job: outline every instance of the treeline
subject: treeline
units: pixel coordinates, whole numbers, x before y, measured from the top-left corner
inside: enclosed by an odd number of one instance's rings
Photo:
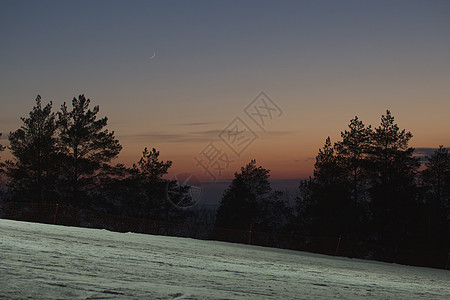
[[[192,199],[188,193],[189,187],[178,185],[176,181],[163,179],[163,175],[167,174],[172,162],[159,160],[159,151],[145,149],[139,161],[130,168],[120,164],[112,165],[111,161],[117,157],[122,148],[113,131],[106,129],[108,117],[98,118],[99,106],[90,107],[90,100],[83,95],[73,99],[69,109],[65,102],[57,113],[52,112],[52,102],[42,106],[41,97],[38,95],[34,106],[28,117],[21,118],[23,124],[20,128],[9,134],[9,148],[14,158],[1,164],[1,172],[7,176],[7,190],[0,195],[3,201],[59,203],[133,217],[148,218],[169,221],[182,221],[189,213],[175,208],[167,199],[168,192],[173,202],[189,204]],[[2,152],[6,147],[0,145]]]
[[[108,118],[98,118],[99,106],[90,108],[90,100],[81,95],[72,101],[70,110],[65,102],[57,113],[52,112],[52,102],[43,106],[39,95],[29,117],[22,118],[23,126],[8,135],[9,147],[14,159],[0,164],[0,171],[7,179],[7,189],[0,194],[2,201],[60,203],[119,215],[188,224],[203,225],[242,230],[253,230],[270,232],[327,237],[342,237],[351,240],[418,249],[446,251],[450,250],[450,156],[447,149],[441,146],[422,164],[408,145],[413,135],[397,125],[390,111],[383,115],[379,127],[367,126],[356,117],[350,121],[347,130],[341,132],[341,139],[333,143],[329,137],[317,154],[313,177],[300,182],[297,195],[293,198],[285,192],[273,190],[270,184],[270,171],[258,165],[254,159],[240,170],[224,193],[215,217],[206,211],[179,209],[195,203],[189,192],[190,187],[177,185],[177,181],[162,179],[172,165],[171,161],[159,161],[159,151],[145,149],[140,160],[129,169],[121,164],[112,165],[111,161],[117,157],[122,148],[113,131],[106,129]],[[0,152],[6,148],[0,144]]]
[[[450,157],[447,149],[440,145],[422,166],[409,144],[413,134],[400,129],[389,110],[381,119],[381,124],[375,128],[366,125],[356,117],[351,120],[347,130],[341,132],[341,140],[334,143],[328,138],[316,157],[314,176],[300,182],[298,193],[293,204],[283,192],[272,191],[269,180],[269,170],[257,166],[254,160],[238,172],[223,197],[217,215],[217,226],[239,229],[249,229],[251,225],[256,230],[315,236],[341,237],[352,240],[370,242],[396,247],[403,247],[417,249],[446,251],[450,249]]]

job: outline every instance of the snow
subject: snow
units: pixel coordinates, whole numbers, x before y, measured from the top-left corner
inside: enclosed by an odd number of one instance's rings
[[[119,233],[103,230],[61,226],[5,220],[0,220],[0,299],[209,299],[359,299],[363,298],[392,299],[450,299],[450,271],[327,256],[294,251],[220,242],[130,233]]]

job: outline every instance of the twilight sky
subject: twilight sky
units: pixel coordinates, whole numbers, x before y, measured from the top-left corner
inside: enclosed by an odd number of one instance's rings
[[[42,96],[44,105],[51,100],[55,111],[59,110],[60,105],[81,94],[91,99],[93,105],[100,105],[100,116],[109,116],[108,129],[114,130],[124,149],[116,161],[129,165],[138,161],[144,147],[160,149],[162,159],[174,161],[170,174],[192,172],[205,181],[212,180],[197,162],[208,163],[217,180],[231,178],[233,173],[254,157],[262,167],[269,168],[273,179],[302,178],[312,174],[314,158],[328,135],[335,142],[355,114],[368,125],[378,126],[381,115],[390,108],[399,126],[413,132],[412,147],[425,148],[450,145],[450,1],[190,1],[2,1],[0,5],[0,87],[1,93],[0,130],[3,134],[1,144],[7,144],[6,136],[21,125],[20,117],[28,115],[37,94]],[[224,167],[219,175],[217,167]],[[226,158],[231,161],[226,169]],[[9,158],[6,152],[1,159]],[[256,124],[264,121],[262,128]]]

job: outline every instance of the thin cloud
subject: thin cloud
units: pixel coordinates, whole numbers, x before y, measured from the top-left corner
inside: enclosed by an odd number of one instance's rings
[[[316,160],[315,159],[315,157],[309,157],[305,159],[293,159],[293,162],[298,163],[302,163],[312,161]]]
[[[259,138],[264,139],[272,139],[277,138],[281,136],[285,136],[293,133],[294,132],[286,131],[274,131],[260,132],[256,131],[256,135],[257,134]]]
[[[182,141],[180,140],[187,138],[183,135],[179,134],[171,134],[159,132],[151,132],[147,133],[136,134],[124,135],[119,135],[118,138],[120,140],[146,141],[158,141],[171,142]]]
[[[214,122],[194,122],[190,123],[181,123],[176,125],[185,126],[193,126],[210,125],[216,123]]]
[[[218,137],[221,130],[207,130],[203,131],[195,131],[184,133],[178,133],[156,132],[152,132],[137,134],[126,135],[122,135],[118,136],[119,140],[123,139],[128,141],[131,140],[141,142],[166,142],[171,143],[204,142],[208,142],[213,139]]]
[[[214,129],[216,130],[209,130],[201,131],[191,132],[190,134],[197,136],[202,136],[206,138],[214,138],[219,136],[219,134],[224,130],[220,130]]]

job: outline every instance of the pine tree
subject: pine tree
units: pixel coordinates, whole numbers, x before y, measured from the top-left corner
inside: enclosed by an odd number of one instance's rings
[[[317,183],[323,185],[328,185],[333,184],[342,180],[343,178],[343,170],[339,164],[338,165],[338,160],[335,154],[335,148],[331,141],[330,137],[328,137],[325,142],[323,148],[319,149],[318,155],[316,157],[316,161],[314,167],[314,177]]]
[[[292,211],[289,205],[289,194],[285,192],[281,191],[273,191],[266,197],[262,197],[260,202],[258,211],[259,215],[255,224],[255,229],[260,231],[269,232],[275,232],[279,233],[284,232],[288,229],[289,223],[292,218]]]
[[[413,182],[419,164],[417,159],[413,157],[414,148],[408,147],[408,144],[412,137],[411,133],[406,131],[405,129],[401,130],[395,122],[394,118],[389,110],[382,116],[380,126],[373,131],[372,136],[372,145],[370,151],[371,170],[373,175],[372,178],[375,183],[390,185],[395,183],[400,184],[409,184]]]
[[[367,166],[366,161],[368,152],[370,148],[372,131],[371,126],[365,127],[364,123],[355,116],[355,118],[351,120],[348,126],[350,128],[341,133],[342,141],[337,142],[335,145],[337,159],[343,170],[347,181],[351,182],[353,198],[354,203],[357,204],[360,200],[362,191],[365,186],[365,182],[364,181],[366,174],[365,170]]]
[[[316,182],[315,178],[309,177],[309,179],[301,180],[298,187],[298,191],[297,195],[295,199],[295,212],[293,217],[292,226],[294,227],[293,231],[300,234],[305,235],[311,235],[312,229],[316,220],[316,216],[311,208],[312,208],[317,204],[316,197],[316,190],[318,186]]]
[[[427,157],[426,168],[421,173],[421,177],[425,187],[427,188],[427,192],[425,196],[425,205],[424,209],[425,219],[425,242],[428,246],[440,249],[450,246],[450,241],[446,237],[450,236],[450,155],[447,149],[441,145],[430,157]]]
[[[297,199],[298,216],[303,219],[298,221],[304,228],[305,233],[309,234],[325,236],[350,236],[354,230],[354,221],[355,217],[350,194],[350,185],[346,177],[346,170],[336,154],[336,150],[337,146],[331,143],[330,137],[328,137],[316,157],[316,161],[314,171],[314,179],[302,182],[299,187],[300,194]]]
[[[145,148],[139,161],[138,164],[133,166],[133,168],[138,170],[139,175],[145,183],[150,182],[161,181],[163,176],[167,174],[169,169],[172,165],[172,161],[159,161],[160,152],[154,148],[150,151],[146,148]]]
[[[441,145],[431,156],[432,157],[427,157],[428,161],[426,163],[426,169],[422,171],[421,175],[423,180],[426,185],[430,187],[433,194],[437,202],[444,204],[448,202],[448,198],[450,195],[450,155],[447,149]]]
[[[412,137],[411,133],[400,129],[395,122],[394,118],[388,109],[386,114],[382,116],[380,126],[375,129],[372,134],[372,144],[368,157],[370,164],[369,170],[371,185],[371,207],[374,218],[374,225],[379,240],[391,244],[396,244],[407,241],[411,234],[412,225],[417,218],[416,188],[415,181],[416,175],[419,165],[418,159],[413,156],[414,148],[408,147],[409,142]]]
[[[159,161],[160,152],[154,148],[150,151],[145,147],[141,158],[138,163],[134,165],[132,170],[134,183],[137,183],[144,196],[133,204],[141,216],[152,219],[176,222],[182,222],[189,213],[180,209],[184,206],[189,207],[192,200],[189,194],[190,186],[179,186],[176,180],[171,180],[163,179],[163,176],[167,174],[169,169],[172,165],[172,161]]]
[[[57,176],[59,169],[57,155],[57,143],[56,132],[57,128],[51,102],[44,107],[41,104],[41,98],[38,94],[35,105],[27,118],[21,118],[23,125],[17,130],[9,135],[10,146],[11,152],[15,159],[7,162],[7,174],[11,179],[10,187],[15,198],[20,198],[21,201],[50,201],[54,195]]]
[[[1,143],[0,146],[0,152],[4,151],[5,147],[5,145],[4,147]],[[0,136],[1,138],[2,134],[0,131]]]
[[[1,153],[1,152],[5,150],[6,147],[1,144],[0,145],[0,155]],[[4,164],[0,162],[0,175],[3,171]],[[1,138],[2,134],[1,132],[0,134],[0,138]],[[1,159],[1,155],[0,157]]]
[[[4,171],[4,167],[5,165],[0,160],[0,200],[4,199],[3,198],[3,197],[5,186],[3,175]],[[0,144],[0,155],[2,151],[4,151],[5,148],[6,147]],[[2,134],[3,133],[0,133],[0,139]],[[1,159],[1,155],[0,157]]]
[[[169,220],[169,215],[170,204],[166,196],[166,190],[168,183],[161,177],[168,173],[168,169],[172,166],[172,161],[159,161],[160,152],[154,148],[150,151],[146,148],[145,148],[137,165],[133,165],[134,172],[135,176],[134,177],[138,182],[145,196],[145,198],[140,199],[140,203],[137,203],[136,208],[141,211],[142,215],[147,218],[162,220]]]
[[[99,111],[99,105],[89,110],[90,99],[86,99],[84,95],[81,95],[77,98],[73,98],[72,103],[72,109],[70,112],[65,103],[61,106],[61,110],[58,114],[58,118],[57,123],[60,129],[59,141],[59,148],[63,163],[63,169],[64,171],[61,184],[65,187],[65,193],[67,198],[82,202],[86,201],[89,193],[95,189],[96,177],[103,175],[108,169],[108,163],[118,155],[122,148],[119,142],[114,136],[114,131],[110,132],[105,128],[107,124],[107,117],[97,119],[97,115]]]
[[[256,160],[252,160],[245,167],[241,167],[240,173],[236,172],[235,177],[224,194],[217,212],[216,221],[216,226],[221,227],[237,229],[248,229],[251,224],[261,223],[261,203],[271,196],[272,191],[269,180],[269,176],[270,171],[260,166],[256,167]]]

